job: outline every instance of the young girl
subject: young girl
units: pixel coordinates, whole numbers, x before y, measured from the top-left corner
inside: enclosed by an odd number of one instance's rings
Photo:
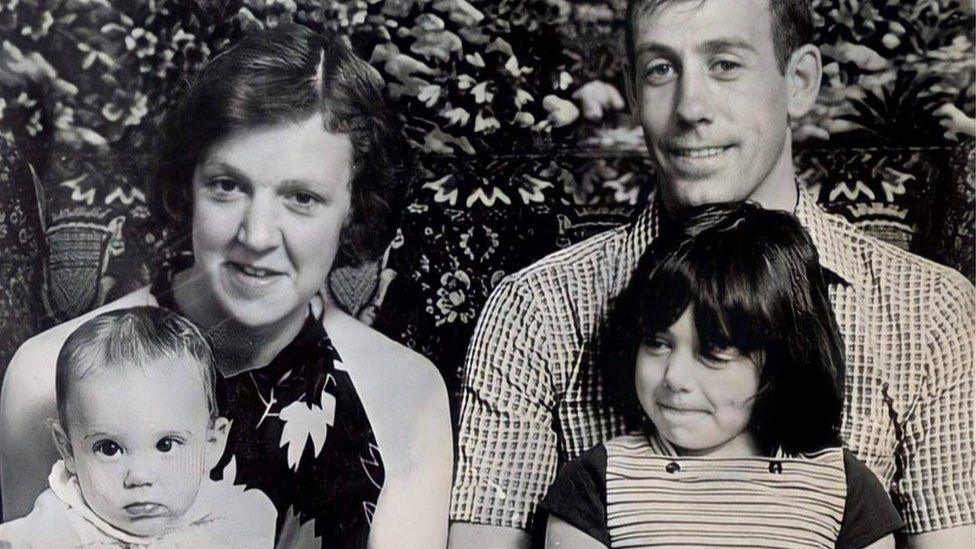
[[[829,303],[825,278],[832,275],[820,266],[816,250],[805,232],[792,215],[742,203],[698,207],[689,211],[650,246],[609,320],[600,344],[605,350],[608,381],[619,393],[620,405],[646,426],[642,433],[614,438],[586,452],[563,468],[542,504],[549,513],[547,546],[564,548],[583,547],[894,547],[892,532],[903,525],[885,490],[865,465],[840,446],[839,430],[843,398],[844,356],[842,342]]]

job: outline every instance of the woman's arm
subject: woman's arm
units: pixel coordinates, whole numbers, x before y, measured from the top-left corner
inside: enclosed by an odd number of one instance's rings
[[[412,440],[404,440],[402,449],[395,455],[383,449],[383,441],[379,442],[387,472],[386,483],[380,497],[374,517],[370,538],[370,547],[427,548],[445,547],[447,543],[449,504],[453,463],[451,423],[446,389],[439,376],[422,383],[415,389],[417,396],[428,395],[415,407],[406,407],[396,419],[401,423],[400,429],[413,432]]]
[[[971,549],[976,541],[976,528],[972,525],[963,526],[929,532],[908,536],[908,546],[912,549]]]
[[[3,520],[7,521],[27,515],[31,510],[35,498],[47,488],[47,478],[54,463],[59,457],[51,436],[49,421],[56,416],[54,388],[54,375],[56,350],[48,349],[43,343],[32,340],[24,344],[16,353],[8,366],[0,396],[0,484],[2,488]]]
[[[545,548],[548,549],[605,549],[607,546],[580,530],[559,518],[554,516],[550,516],[547,523]]]
[[[324,322],[362,401],[377,440],[385,471],[385,480],[371,525],[369,546],[426,549],[447,546],[449,500],[453,465],[453,445],[447,391],[439,373],[429,361],[420,355],[388,339],[333,307],[325,315]]]

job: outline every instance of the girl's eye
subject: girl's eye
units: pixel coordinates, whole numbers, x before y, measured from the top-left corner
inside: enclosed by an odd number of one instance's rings
[[[703,357],[707,361],[716,364],[721,365],[738,360],[742,358],[741,352],[736,347],[726,347],[722,348],[714,347],[703,352]]]
[[[670,343],[661,337],[654,337],[644,343],[644,348],[649,354],[656,355],[662,355],[668,353],[670,350]]]
[[[157,442],[156,447],[157,450],[163,453],[168,453],[178,444],[181,442],[171,437],[167,437],[162,439]]]
[[[113,441],[109,440],[103,440],[96,442],[93,446],[93,451],[97,454],[101,454],[107,457],[113,457],[121,453],[122,451],[121,447]]]

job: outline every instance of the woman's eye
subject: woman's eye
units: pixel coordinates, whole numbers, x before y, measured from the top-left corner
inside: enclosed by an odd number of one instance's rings
[[[208,186],[213,192],[219,196],[229,195],[239,191],[240,187],[238,183],[231,179],[221,178],[219,179],[211,180],[208,184]]]
[[[101,454],[107,457],[113,457],[121,453],[122,451],[121,447],[113,441],[108,440],[97,441],[93,446],[93,451],[97,454]]]
[[[314,194],[306,192],[296,192],[289,197],[289,201],[298,208],[304,210],[309,210],[322,203],[323,203],[323,200]]]
[[[156,449],[161,452],[164,453],[170,452],[181,441],[168,437],[159,440],[156,445]]]

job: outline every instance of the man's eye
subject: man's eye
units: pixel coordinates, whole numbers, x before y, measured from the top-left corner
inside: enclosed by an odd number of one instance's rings
[[[113,457],[121,453],[122,451],[121,447],[113,441],[108,440],[97,441],[93,446],[93,451],[97,454],[101,454],[107,457]]]
[[[672,64],[668,63],[656,63],[647,67],[645,75],[648,80],[652,82],[662,82],[674,76],[676,71]]]
[[[713,68],[720,73],[730,73],[738,70],[741,66],[740,64],[734,61],[728,60],[720,60],[713,64]]]
[[[180,444],[180,441],[170,437],[166,437],[158,441],[156,445],[156,449],[161,452],[164,453],[170,452],[176,445]]]

